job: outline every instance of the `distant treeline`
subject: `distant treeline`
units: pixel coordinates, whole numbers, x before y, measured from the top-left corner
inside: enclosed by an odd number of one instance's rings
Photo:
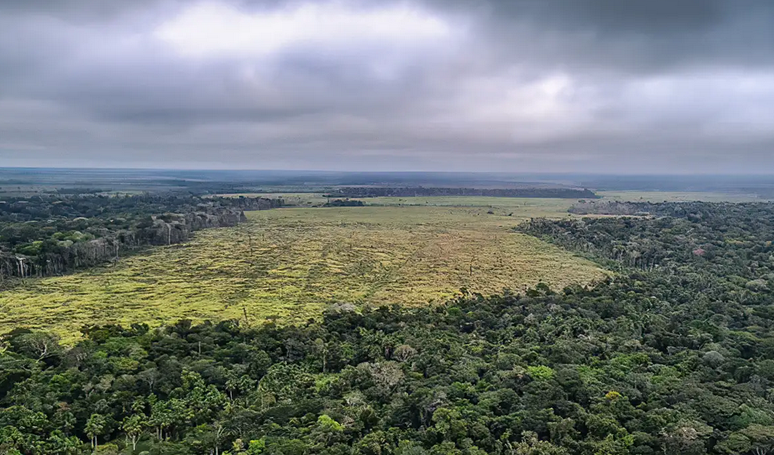
[[[366,205],[362,201],[358,200],[339,199],[335,199],[328,202],[323,206],[328,207],[357,207]]]
[[[734,203],[726,202],[713,203],[701,202],[663,202],[659,203],[645,202],[597,201],[581,201],[572,206],[569,210],[570,213],[581,215],[653,216],[658,217],[665,217],[686,218],[692,221],[705,220],[714,220],[718,223],[724,223],[729,216],[741,216],[742,213],[770,211],[774,204],[766,202]]]
[[[664,203],[641,203],[612,202],[581,204],[571,209],[572,213],[614,215],[647,215],[641,218],[620,217],[588,218],[558,221],[542,219],[533,219],[518,228],[522,232],[548,240],[565,248],[593,255],[597,260],[608,259],[632,268],[651,270],[657,268],[668,270],[678,276],[689,273],[687,267],[709,273],[721,275],[724,280],[734,280],[755,287],[760,280],[774,280],[774,253],[771,240],[774,229],[774,203],[710,203],[706,202]]]
[[[116,259],[123,253],[143,246],[172,244],[187,241],[193,232],[204,228],[233,226],[245,220],[243,210],[262,210],[281,206],[283,201],[263,198],[222,198],[204,199],[188,196],[166,195],[151,195],[114,197],[82,196],[38,196],[26,199],[13,199],[0,202],[0,279],[11,277],[49,276],[68,272],[78,268],[94,266]]]
[[[93,194],[108,192],[108,190],[98,188],[82,187],[74,187],[70,188],[58,188],[55,190],[46,193],[65,195]]]
[[[545,198],[594,199],[599,198],[595,193],[587,189],[559,188],[517,188],[495,189],[461,188],[419,187],[342,187],[331,192],[327,197],[365,198],[370,197],[418,197],[441,196],[475,196],[498,197]]]

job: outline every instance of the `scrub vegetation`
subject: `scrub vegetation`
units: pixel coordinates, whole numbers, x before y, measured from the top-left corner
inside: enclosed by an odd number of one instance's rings
[[[514,291],[543,282],[558,289],[570,284],[587,283],[605,277],[603,269],[560,248],[511,229],[530,215],[568,216],[556,206],[522,205],[487,207],[352,207],[267,210],[247,213],[248,221],[232,228],[210,229],[198,232],[190,242],[152,249],[146,254],[127,257],[108,267],[101,267],[65,276],[17,281],[13,288],[0,294],[0,331],[6,332],[18,326],[52,330],[70,343],[79,337],[84,325],[148,323],[161,326],[185,317],[197,321],[211,319],[238,319],[253,325],[273,318],[283,323],[296,323],[319,317],[326,305],[348,303],[360,306],[394,304],[417,305],[443,302],[458,293],[461,288],[485,294],[499,293],[508,288]],[[480,198],[471,198],[470,204],[481,204]]]

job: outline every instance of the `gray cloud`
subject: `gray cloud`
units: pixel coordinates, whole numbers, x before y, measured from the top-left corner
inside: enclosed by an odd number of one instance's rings
[[[692,172],[760,172],[774,167],[774,3],[767,1],[688,0],[623,2],[612,0],[493,0],[339,1],[335,2],[212,0],[201,3],[170,0],[113,1],[65,0],[54,2],[13,0],[0,3],[0,72],[0,163],[15,165],[129,166],[407,170],[434,170]]]

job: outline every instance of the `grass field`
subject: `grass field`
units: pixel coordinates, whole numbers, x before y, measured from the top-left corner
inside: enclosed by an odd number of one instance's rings
[[[360,198],[366,205],[393,206],[445,206],[468,207],[488,207],[505,211],[512,209],[519,213],[530,213],[534,216],[544,216],[539,213],[554,214],[565,210],[578,201],[576,199],[520,198],[442,196],[440,197],[390,197]],[[641,202],[680,202],[693,201],[716,202],[761,202],[769,200],[751,194],[708,192],[625,191],[598,191],[597,194],[606,200]],[[257,196],[273,198],[282,198],[290,205],[302,207],[322,206],[328,200],[319,193],[246,193],[242,194],[231,194],[222,196],[236,197],[240,196],[253,197]]]
[[[367,205],[382,206],[395,206],[404,207],[408,206],[439,207],[468,207],[496,209],[501,212],[512,213],[516,216],[528,217],[553,216],[563,216],[571,205],[578,201],[574,199],[483,197],[455,196],[437,196],[433,197],[389,197],[357,198]],[[239,194],[223,194],[218,196],[231,197],[252,197],[281,198],[289,205],[304,207],[322,206],[329,200],[323,197],[323,193],[243,193]]]
[[[601,196],[606,200],[611,200],[641,202],[681,202],[692,201],[715,202],[763,202],[768,200],[753,195],[734,193],[706,192],[673,192],[651,191],[601,191],[596,194]]]
[[[489,214],[491,207],[370,207],[282,209],[248,213],[250,221],[236,228],[211,229],[197,233],[193,242],[161,248],[123,259],[113,268],[100,268],[61,277],[30,279],[0,295],[0,333],[19,326],[52,329],[71,342],[84,324],[145,322],[156,325],[187,318],[196,320],[238,318],[254,324],[276,315],[281,321],[298,322],[317,316],[330,303],[381,304],[420,304],[447,299],[463,287],[475,292],[492,293],[508,288],[516,290],[543,281],[554,287],[597,279],[606,273],[593,264],[529,236],[514,233],[509,229],[526,217],[540,215],[566,216],[550,204],[543,208],[514,206],[507,209],[515,215]]]
[[[492,210],[497,214],[511,214],[518,219],[525,219],[531,217],[558,217],[567,216],[567,209],[578,200],[574,199],[530,198],[482,197],[452,196],[439,196],[437,197],[412,197],[408,198],[390,197],[363,198],[359,199],[368,205],[383,206],[398,206],[449,207],[484,208]]]

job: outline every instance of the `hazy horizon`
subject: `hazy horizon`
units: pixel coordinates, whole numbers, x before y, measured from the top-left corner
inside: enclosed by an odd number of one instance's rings
[[[705,177],[756,178],[774,177],[774,171],[763,170],[759,172],[694,172],[686,171],[666,172],[652,172],[610,171],[605,172],[547,171],[470,171],[436,170],[431,169],[423,170],[390,170],[350,170],[328,169],[247,168],[211,167],[197,167],[125,166],[97,165],[88,167],[84,166],[47,166],[43,165],[17,166],[0,166],[0,171],[11,170],[92,171],[132,171],[145,172],[149,171],[168,172],[214,172],[273,173],[302,174],[306,173],[333,174],[441,174],[482,175],[525,176],[588,176],[621,177],[692,177],[701,178]]]

